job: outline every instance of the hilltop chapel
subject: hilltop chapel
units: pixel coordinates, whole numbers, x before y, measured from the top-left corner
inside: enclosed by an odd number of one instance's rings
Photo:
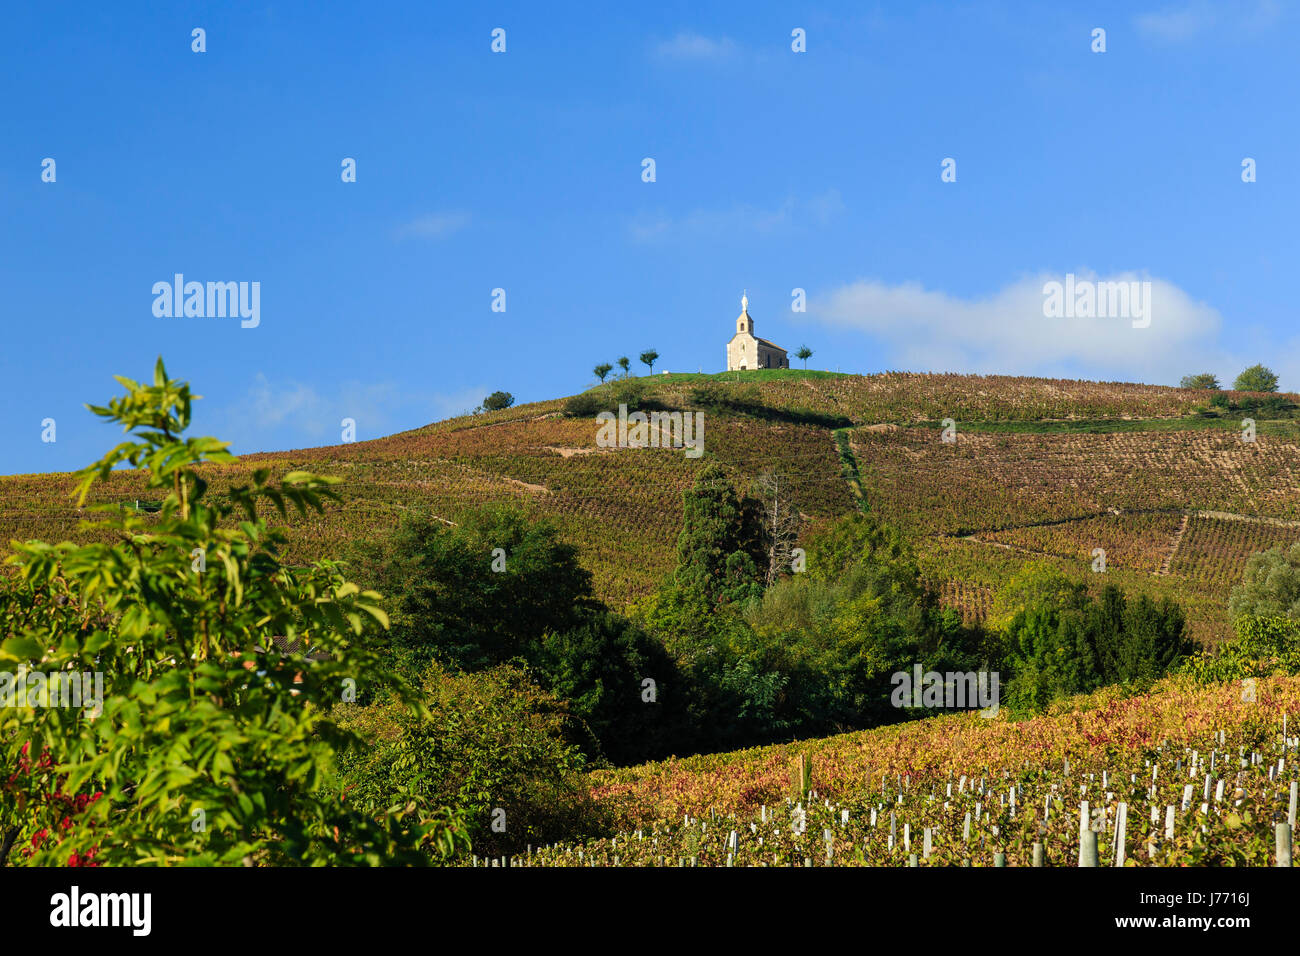
[[[741,298],[742,311],[736,322],[736,332],[727,345],[727,371],[766,368],[790,368],[786,350],[769,341],[756,337],[754,333],[754,323],[747,310],[748,305],[747,292]]]

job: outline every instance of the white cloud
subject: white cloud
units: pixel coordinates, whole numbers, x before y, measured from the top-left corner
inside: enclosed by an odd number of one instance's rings
[[[748,204],[739,204],[723,209],[700,209],[676,218],[665,215],[644,215],[630,223],[629,228],[632,238],[639,241],[650,241],[690,235],[712,237],[742,233],[765,235],[789,228],[811,225],[824,225],[844,210],[844,206],[839,191],[832,189],[821,195],[802,200],[791,197],[776,206],[764,208]]]
[[[398,227],[396,234],[397,240],[412,239],[444,239],[468,225],[470,217],[464,213],[434,213],[417,218]]]
[[[922,371],[945,371],[1064,376],[1172,384],[1189,372],[1218,369],[1221,375],[1244,366],[1240,359],[1221,350],[1217,341],[1223,318],[1213,307],[1197,300],[1170,282],[1129,273],[1101,277],[1079,269],[1076,278],[1097,281],[1151,281],[1150,326],[1136,329],[1129,318],[1045,318],[1043,284],[1064,281],[1064,275],[1047,274],[1019,279],[986,298],[963,299],[913,283],[890,285],[874,280],[860,280],[808,300],[810,320],[868,333],[888,351],[872,357],[874,366]]]
[[[494,390],[481,386],[472,386],[450,394],[436,394],[428,395],[419,400],[421,407],[431,408],[432,416],[429,420],[434,421],[460,416],[471,412],[481,404],[482,400]]]
[[[269,428],[277,426],[287,421],[308,422],[310,430],[320,432],[320,412],[324,402],[320,395],[310,386],[299,383],[293,383],[275,390],[263,374],[259,373],[254,384],[249,390],[243,403],[253,423],[261,427]]]
[[[656,56],[665,59],[695,61],[719,60],[729,58],[738,52],[738,46],[729,38],[723,37],[715,39],[691,32],[684,31],[679,33],[670,40],[658,42],[653,49]]]
[[[1157,12],[1139,15],[1135,19],[1135,23],[1140,32],[1168,42],[1175,42],[1185,40],[1210,27],[1216,18],[1213,9],[1206,2],[1196,2],[1177,7],[1169,7]]]
[[[1203,0],[1194,1],[1168,7],[1158,11],[1137,16],[1134,22],[1140,32],[1168,43],[1182,42],[1212,30],[1220,34],[1225,31],[1254,32],[1270,28],[1281,17],[1282,9],[1277,0],[1258,0],[1252,5],[1242,3],[1230,5],[1226,10]]]
[[[232,440],[238,452],[267,451],[340,442],[343,418],[355,419],[358,440],[372,439],[464,413],[477,406],[490,390],[478,385],[453,393],[420,392],[391,383],[342,382],[335,391],[323,391],[310,384],[294,381],[273,382],[260,371],[242,397],[228,406],[214,410],[214,434]]]

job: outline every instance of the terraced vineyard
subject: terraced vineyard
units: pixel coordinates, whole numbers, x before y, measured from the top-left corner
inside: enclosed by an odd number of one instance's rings
[[[750,396],[764,405],[788,411],[803,410],[829,416],[843,416],[855,424],[933,422],[952,416],[958,421],[1013,421],[1175,418],[1192,415],[1206,404],[1206,392],[1127,383],[1105,383],[1009,376],[983,376],[897,372],[863,376],[791,369],[710,375],[681,374],[655,380],[655,392],[670,400],[687,401],[694,386],[703,383],[726,390],[737,400]]]
[[[1243,443],[1237,430],[1203,427],[1050,432],[962,430],[959,425],[955,443],[944,443],[938,428],[854,428],[851,439],[864,492],[872,510],[912,532],[920,541],[927,573],[966,615],[978,608],[945,582],[994,590],[1028,559],[1047,558],[1094,587],[1107,580],[1156,596],[1170,595],[1186,607],[1195,638],[1212,644],[1227,634],[1226,601],[1251,552],[1300,539],[1300,440],[1261,433],[1254,443]],[[1094,550],[1105,550],[1106,575],[1093,574]]]
[[[741,481],[772,471],[810,523],[858,507],[831,431],[844,425],[868,509],[911,534],[928,577],[943,600],[973,620],[985,613],[993,591],[1027,560],[1045,557],[1095,586],[1103,577],[1091,573],[1094,548],[1106,550],[1107,579],[1156,596],[1168,593],[1187,607],[1195,636],[1213,643],[1225,630],[1223,606],[1251,551],[1293,540],[1284,524],[1199,516],[1205,511],[1280,521],[1300,521],[1300,440],[1290,422],[1261,422],[1258,442],[1243,444],[1233,422],[1203,417],[1205,393],[1164,387],[1005,377],[888,373],[874,377],[775,369],[745,374],[659,376],[636,380],[648,400],[663,408],[705,408],[705,458],[691,459],[672,449],[598,449],[592,419],[564,417],[562,399],[456,418],[374,441],[244,456],[237,465],[210,470],[215,493],[263,465],[279,473],[302,468],[342,477],[343,504],[289,524],[292,561],[336,554],[344,541],[381,535],[411,509],[426,509],[448,521],[481,502],[510,501],[552,518],[577,545],[603,599],[621,606],[649,592],[672,566],[683,492],[703,460],[721,460]],[[0,477],[0,540],[83,537],[68,475]],[[131,473],[116,473],[97,500],[133,504],[142,486]],[[935,423],[950,416],[959,422],[956,443],[943,443]],[[591,392],[617,407],[616,382]]]
[[[1300,677],[1259,680],[1251,700],[1234,684],[1198,688],[1181,677],[1164,681],[1149,695],[1124,698],[1111,689],[1059,705],[1054,713],[1024,723],[959,714],[789,745],[669,761],[591,775],[594,796],[618,813],[621,829],[613,838],[537,849],[517,864],[567,866],[994,865],[998,853],[1008,866],[1033,866],[1035,842],[1041,846],[1042,866],[1077,866],[1082,829],[1096,833],[1099,865],[1273,865],[1276,822],[1295,821],[1300,764]],[[801,755],[809,762],[813,791],[806,803],[797,793],[795,768]],[[1122,859],[1116,830],[1122,818],[1124,834]]]
[[[1170,569],[1171,573],[1192,582],[1214,584],[1224,581],[1241,581],[1249,554],[1274,548],[1286,549],[1300,539],[1300,525],[1288,526],[1262,521],[1248,521],[1199,515],[1191,518],[1187,532],[1181,542]]]
[[[1171,550],[1171,542],[1181,526],[1182,513],[1163,512],[1112,515],[1044,525],[1003,529],[976,536],[978,540],[1003,545],[1024,552],[1075,558],[1080,561],[1093,562],[1095,549],[1101,549],[1108,565],[1112,563],[1131,569],[1155,573],[1162,568],[1162,554]]]
[[[1261,436],[1253,443],[1243,443],[1237,433],[1218,429],[1088,434],[958,432],[956,443],[943,443],[937,430],[905,429],[884,432],[858,428],[851,437],[860,473],[873,509],[892,522],[928,534],[966,534],[1098,515],[1117,510],[1138,512],[1208,510],[1292,520],[1300,518],[1300,442]]]

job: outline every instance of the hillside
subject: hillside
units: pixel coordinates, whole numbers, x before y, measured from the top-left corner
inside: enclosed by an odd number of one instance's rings
[[[583,394],[612,411],[633,383],[643,407],[704,411],[704,458],[692,459],[674,449],[598,447],[592,418],[567,416],[561,399],[448,420],[374,441],[244,456],[237,465],[208,469],[217,493],[259,466],[280,474],[301,468],[342,478],[343,504],[290,524],[292,561],[335,555],[345,541],[382,534],[411,509],[427,509],[448,521],[478,503],[509,500],[553,520],[579,548],[603,600],[620,607],[648,593],[672,566],[684,493],[702,462],[716,459],[745,480],[773,471],[810,524],[853,510],[859,503],[911,535],[928,578],[946,601],[976,618],[987,609],[993,589],[1026,560],[1044,557],[1093,585],[1105,578],[1146,593],[1174,596],[1188,608],[1195,636],[1212,643],[1225,633],[1224,602],[1251,552],[1300,538],[1300,430],[1283,407],[1297,396],[1275,396],[1275,422],[1260,411],[1257,442],[1240,441],[1240,414],[1209,408],[1205,392],[1155,386],[1006,377],[889,373],[870,377],[785,369],[737,374],[655,376],[598,386]],[[68,474],[0,477],[0,539],[78,539],[80,513],[67,496],[74,483]],[[99,500],[132,503],[140,495],[139,477],[122,471],[105,483]],[[1095,548],[1106,550],[1106,575],[1090,571]],[[940,439],[943,419],[956,421],[955,442]],[[1221,392],[1236,404],[1251,396]]]

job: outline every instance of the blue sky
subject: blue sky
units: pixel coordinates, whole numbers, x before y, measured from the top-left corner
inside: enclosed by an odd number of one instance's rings
[[[637,4],[593,12],[577,4],[477,4],[463,11],[425,3],[85,3],[11,7],[1,36],[0,273],[8,304],[0,367],[0,474],[72,469],[96,458],[118,437],[81,407],[117,394],[112,374],[147,377],[158,354],[202,395],[195,430],[232,440],[237,452],[337,443],[344,416],[364,440],[465,411],[499,388],[526,402],[574,393],[590,383],[595,363],[657,348],[660,369],[720,371],[745,288],[758,333],[793,351],[806,342],[813,367],[869,373],[889,369],[1060,375],[1173,384],[1182,373],[1209,369],[1224,379],[1261,360],[1300,390],[1293,264],[1298,254],[1294,67],[1300,12],[1278,3]],[[1066,274],[1151,281],[1152,323],[1043,317],[1041,285]],[[237,318],[157,318],[152,287],[180,272],[189,280],[260,282],[260,325],[244,329]],[[357,160],[357,182],[340,181],[343,158]],[[490,51],[492,29],[506,30],[506,52]],[[193,28],[206,30],[206,53],[191,51]],[[1243,158],[1256,160],[1257,182],[1242,182]],[[492,312],[492,289],[506,289],[506,312]],[[1091,52],[1095,27],[1106,29],[1106,53]],[[44,418],[56,419],[56,442],[40,440]],[[806,30],[806,53],[791,51],[793,29]],[[956,182],[941,182],[943,159],[956,160]],[[794,288],[806,289],[807,311],[791,311]],[[55,159],[56,182],[41,182],[44,158]],[[656,182],[642,181],[643,158],[655,159]]]

